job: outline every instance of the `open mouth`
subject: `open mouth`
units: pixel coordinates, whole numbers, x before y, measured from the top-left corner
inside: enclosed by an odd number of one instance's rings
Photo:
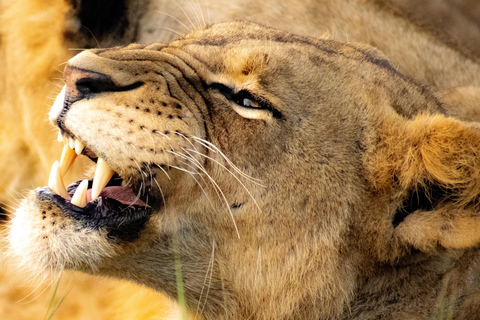
[[[65,144],[60,161],[55,161],[51,169],[48,186],[37,189],[37,194],[40,200],[46,200],[54,203],[65,213],[76,219],[86,222],[88,226],[96,228],[106,228],[110,232],[126,232],[127,228],[143,226],[152,212],[151,208],[140,192],[136,193],[124,181],[106,162],[77,139],[60,130],[58,140]],[[67,187],[64,186],[63,178],[76,159],[81,153],[98,163],[92,180],[82,180],[74,182]],[[126,238],[122,233],[121,238]]]
[[[145,202],[140,199],[140,193],[136,195],[105,161],[97,156],[80,141],[60,131],[58,140],[65,143],[60,162],[57,161],[53,164],[50,175],[48,185],[53,192],[61,196],[77,207],[84,208],[91,202],[100,197],[105,197],[116,200],[123,204],[128,205],[146,206]],[[83,154],[87,155],[92,160],[97,162],[97,165],[93,180],[84,180],[80,182],[76,182],[66,188],[63,182],[63,178],[74,162],[78,155]]]

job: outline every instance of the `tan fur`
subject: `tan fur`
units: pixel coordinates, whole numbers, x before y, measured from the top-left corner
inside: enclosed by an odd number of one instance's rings
[[[473,255],[480,238],[475,231],[480,225],[477,218],[479,129],[474,125],[444,116],[444,105],[427,89],[393,67],[383,54],[366,45],[302,37],[250,23],[239,22],[222,24],[196,31],[170,45],[134,46],[85,52],[70,60],[65,73],[68,111],[55,110],[50,119],[82,141],[137,191],[143,191],[153,209],[144,228],[132,224],[130,233],[140,232],[137,238],[125,238],[114,230],[129,226],[131,217],[122,217],[117,227],[95,227],[95,222],[73,215],[51,198],[45,198],[43,189],[30,194],[13,217],[9,239],[12,250],[22,265],[44,272],[72,269],[134,280],[175,298],[180,281],[185,291],[184,301],[190,313],[205,319],[299,319],[348,318],[369,319],[374,313],[401,320],[409,313],[425,320],[449,307],[439,293],[444,285],[457,287],[446,296],[454,302],[477,291],[461,279],[478,275],[477,271],[461,272],[464,256]],[[246,90],[272,105],[270,118],[244,119],[231,95]],[[95,93],[98,74],[107,76],[117,89],[107,89],[91,96],[78,86],[83,77]],[[425,192],[429,201],[401,218],[399,211],[415,192]],[[467,319],[477,312],[474,302],[450,311]],[[407,276],[411,287],[404,288],[397,283],[415,266],[423,272]],[[456,269],[461,274],[446,282],[427,279],[446,275]],[[386,303],[384,298],[393,294],[398,295],[394,303]],[[225,94],[219,84],[234,91]],[[399,275],[392,275],[387,268],[396,269]],[[181,265],[181,277],[177,274],[177,264]]]
[[[392,138],[387,144],[388,148],[380,148],[367,163],[371,164],[372,176],[379,178],[372,183],[383,198],[388,198],[395,206],[403,195],[401,190],[434,181],[449,186],[459,187],[461,197],[459,203],[447,203],[432,215],[427,212],[407,217],[392,237],[401,244],[391,252],[405,254],[403,244],[411,244],[420,250],[432,251],[438,242],[446,247],[463,248],[477,244],[476,225],[472,219],[476,212],[468,207],[476,196],[475,168],[476,162],[471,155],[477,143],[474,128],[447,118],[425,116],[413,119],[409,125],[386,123],[382,130]],[[4,22],[2,32],[2,71],[10,77],[1,82],[3,92],[7,93],[3,99],[2,117],[22,120],[5,123],[1,133],[2,151],[10,156],[1,161],[12,170],[2,176],[2,185],[8,192],[1,194],[3,202],[12,203],[11,193],[31,186],[45,184],[51,162],[58,157],[60,148],[50,142],[55,140],[55,134],[38,118],[45,118],[49,101],[46,96],[53,97],[56,93],[55,85],[48,81],[60,75],[51,71],[71,55],[62,43],[63,16],[67,9],[63,3],[55,2],[57,6],[48,6],[52,11],[40,18],[32,13],[33,18],[20,24],[10,23],[19,16],[30,16],[30,12],[45,12],[45,4],[17,5],[12,2],[2,11]],[[453,94],[452,86],[478,86],[478,64],[458,53],[458,48],[428,32],[429,28],[418,29],[399,16],[393,16],[369,2],[357,2],[350,4],[339,1],[326,4],[320,3],[314,11],[296,5],[263,3],[261,7],[246,2],[241,8],[234,2],[216,4],[209,0],[210,22],[247,17],[271,25],[308,35],[323,35],[329,32],[335,39],[368,42],[382,49],[402,71],[438,89],[449,89],[438,96],[450,103],[457,102],[471,108],[451,108],[450,113],[469,120],[475,113],[476,95],[467,94],[470,98],[465,99],[465,91],[458,90]],[[137,36],[127,41],[167,41],[176,37],[155,24],[155,33],[146,32],[154,21],[182,33],[187,30],[160,12],[169,12],[190,27],[189,21],[177,5],[149,2],[147,12],[142,18]],[[244,61],[233,58],[224,80],[231,84],[241,84],[252,89],[259,89],[254,75],[262,72],[263,61],[247,54]],[[253,304],[267,312],[277,309],[273,314],[284,315],[301,302],[290,301],[295,296],[300,297],[293,287],[291,293],[285,295],[286,301],[265,301],[269,293],[255,292],[257,299]],[[273,259],[262,266],[263,270],[276,270],[286,275],[299,272],[307,276],[316,271],[303,266],[287,265],[280,254],[269,256]],[[333,287],[324,292],[332,295],[353,280],[347,276],[357,257],[352,257],[349,263],[334,261],[339,248],[332,248],[332,257],[323,258],[333,265],[344,265],[344,284],[337,283],[338,279],[330,279]],[[239,273],[234,281],[242,286],[245,295],[252,295],[250,287],[265,288],[265,283],[277,282],[277,277],[248,279],[248,274]],[[269,246],[245,254],[232,254],[232,259],[242,257],[241,261],[252,268],[258,268]],[[348,294],[331,304],[326,304],[325,310],[341,309],[342,301],[350,300]],[[379,252],[388,251],[380,242],[369,244]],[[392,177],[401,177],[400,186],[388,184]],[[380,103],[385,100],[366,95],[366,101]],[[339,270],[325,267],[325,278]],[[381,253],[382,259],[396,259],[395,255]],[[304,289],[308,292],[319,284],[314,281]],[[436,138],[421,147],[417,146],[432,136]],[[435,135],[436,130],[450,129],[445,133]],[[470,292],[468,296],[475,306],[474,293]],[[465,171],[457,171],[459,165],[466,164]],[[397,141],[404,134],[412,139]],[[291,244],[301,243],[300,239],[294,237]],[[109,38],[100,43],[115,44]],[[447,156],[450,151],[461,156],[457,157]],[[371,230],[358,233],[368,237]],[[307,250],[298,254],[309,256],[311,252]],[[458,270],[457,278],[461,280],[464,274]],[[291,234],[278,236],[287,240]],[[188,16],[193,19],[193,14],[186,8]],[[296,19],[304,16],[301,23]],[[442,55],[435,54],[440,48]],[[412,115],[418,111],[413,107]],[[449,143],[453,139],[458,145]],[[379,312],[390,312],[379,308]],[[75,28],[75,22],[68,27]],[[406,153],[410,158],[402,158]]]
[[[434,213],[430,212],[416,216],[409,216],[405,222],[398,228],[397,232],[406,242],[411,243],[423,250],[434,247],[438,244],[451,248],[467,248],[475,245],[480,239],[477,232],[480,225],[471,217],[475,215],[475,210],[468,208],[476,199],[478,195],[480,176],[480,164],[477,154],[480,147],[478,140],[479,128],[444,116],[423,116],[418,117],[403,127],[393,123],[387,123],[384,128],[385,144],[379,151],[372,161],[373,170],[378,190],[383,193],[391,193],[392,186],[398,185],[403,189],[412,189],[423,187],[429,183],[442,186],[445,190],[454,190],[453,199],[447,202],[443,208]]]
[[[49,107],[62,84],[61,77],[62,64],[78,51],[68,50],[63,38],[63,30],[67,5],[62,1],[4,1],[0,3],[1,21],[0,68],[1,72],[0,118],[2,122],[0,131],[1,159],[3,171],[0,177],[0,206],[9,212],[17,205],[20,193],[47,180],[51,164],[60,154],[62,148],[54,142],[57,136],[46,121]],[[172,304],[164,298],[145,289],[115,281],[102,281],[102,291],[91,290],[99,284],[99,279],[77,275],[62,276],[56,303],[65,295],[64,301],[56,314],[57,319],[151,319],[156,316],[167,316],[168,310],[173,308]],[[30,284],[30,279],[26,280],[23,273],[16,275],[17,267],[9,263],[2,262],[2,269],[0,318],[7,319],[29,320],[43,317],[46,313],[53,291],[50,281],[40,286],[39,281]],[[136,293],[132,298],[124,294],[123,291]],[[75,169],[68,175],[74,177]],[[2,261],[7,257],[2,254]]]

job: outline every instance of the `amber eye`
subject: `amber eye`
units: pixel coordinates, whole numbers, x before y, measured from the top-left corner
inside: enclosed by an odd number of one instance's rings
[[[257,107],[252,100],[245,98],[243,100],[242,106],[247,107]]]
[[[272,107],[270,103],[261,97],[257,97],[248,90],[241,90],[235,93],[234,89],[220,83],[213,83],[209,86],[223,95],[226,99],[230,101],[232,109],[238,113],[241,116],[245,118],[254,120],[255,119],[259,120],[270,121],[274,118],[282,119],[282,114]]]
[[[259,104],[254,99],[247,91],[240,91],[239,93],[234,96],[234,102],[240,106],[246,108],[256,108],[256,109],[260,108]]]

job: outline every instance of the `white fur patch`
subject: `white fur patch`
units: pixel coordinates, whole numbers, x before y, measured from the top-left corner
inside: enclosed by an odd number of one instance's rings
[[[79,221],[58,214],[53,220],[47,212],[45,220],[39,213],[39,209],[27,198],[14,214],[9,227],[8,243],[11,255],[18,260],[19,266],[37,276],[44,276],[58,273],[66,269],[87,270],[96,271],[103,260],[114,253],[113,245],[107,241],[106,232],[87,228]],[[31,193],[30,198],[35,195]]]

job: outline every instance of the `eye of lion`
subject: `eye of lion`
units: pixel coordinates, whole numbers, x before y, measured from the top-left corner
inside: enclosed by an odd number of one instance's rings
[[[272,106],[269,101],[255,95],[249,91],[244,89],[237,92],[232,88],[220,83],[214,83],[209,86],[223,95],[226,99],[230,101],[233,110],[237,112],[241,116],[248,119],[252,119],[270,121],[274,118],[282,119],[282,114]]]
[[[233,101],[235,103],[239,106],[241,107],[248,108],[253,108],[258,109],[260,108],[259,104],[252,96],[249,91],[243,90],[238,93],[234,94]]]
[[[241,104],[242,106],[246,107],[257,108],[258,106],[259,105],[255,102],[249,99],[245,98],[244,98]]]

